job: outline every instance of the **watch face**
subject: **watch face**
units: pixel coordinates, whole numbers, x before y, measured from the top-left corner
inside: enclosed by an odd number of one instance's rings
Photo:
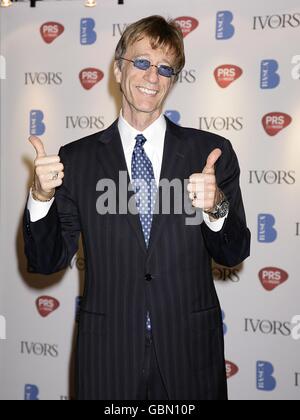
[[[219,204],[215,212],[210,213],[213,217],[217,219],[221,218],[226,217],[229,211],[229,202],[226,200]]]
[[[218,213],[219,218],[221,218],[227,216],[227,215],[229,211],[229,203],[228,201],[224,201],[222,204],[221,202]]]

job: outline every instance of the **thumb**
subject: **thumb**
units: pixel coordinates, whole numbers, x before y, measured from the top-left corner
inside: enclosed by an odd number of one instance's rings
[[[214,149],[210,154],[207,159],[207,162],[205,168],[204,168],[202,173],[207,174],[214,174],[215,170],[215,165],[218,160],[221,156],[222,155],[222,151],[221,150],[217,148],[218,149]]]
[[[28,138],[31,144],[32,144],[35,149],[37,156],[37,158],[45,157],[46,156],[46,152],[45,151],[44,146],[40,138],[35,136],[32,136]]]

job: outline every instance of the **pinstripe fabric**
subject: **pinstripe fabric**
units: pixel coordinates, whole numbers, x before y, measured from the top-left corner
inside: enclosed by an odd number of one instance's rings
[[[100,216],[96,211],[96,201],[102,193],[96,190],[97,180],[107,178],[118,181],[119,171],[127,170],[116,122],[106,130],[60,148],[60,155],[65,167],[64,184],[57,190],[56,199],[46,218],[30,224],[28,212],[24,213],[24,238],[29,271],[50,274],[66,267],[76,251],[79,234],[82,233],[86,263],[86,282],[80,317],[77,353],[77,397],[83,400],[114,399],[135,399],[143,362],[145,339],[146,296],[150,305],[151,317],[156,354],[169,399],[183,399],[214,400],[227,398],[222,323],[219,304],[211,275],[211,258],[224,265],[235,266],[248,257],[250,250],[250,233],[247,228],[239,184],[239,165],[229,141],[215,135],[191,129],[179,127],[168,121],[167,128],[161,178],[187,180],[192,173],[201,172],[211,151],[218,146],[224,151],[215,168],[219,187],[225,192],[231,203],[230,213],[221,232],[213,233],[206,225],[186,227],[184,214],[154,215],[149,247],[146,247],[138,215],[110,214]]]

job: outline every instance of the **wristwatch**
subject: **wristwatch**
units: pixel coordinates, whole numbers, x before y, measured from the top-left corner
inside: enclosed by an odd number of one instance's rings
[[[218,219],[226,217],[228,215],[229,211],[230,204],[226,197],[225,197],[224,193],[221,192],[221,199],[219,202],[212,210],[206,211],[204,212],[206,213],[213,218],[218,220]]]

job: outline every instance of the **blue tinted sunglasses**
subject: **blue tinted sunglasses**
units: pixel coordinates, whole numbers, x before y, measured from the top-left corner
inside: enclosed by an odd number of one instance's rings
[[[130,60],[123,57],[120,57],[120,59],[133,63],[134,67],[138,68],[138,69],[146,71],[147,70],[151,67],[156,67],[158,70],[158,74],[164,77],[168,77],[169,78],[175,75],[176,75],[176,73],[172,67],[165,65],[153,65],[149,60],[145,59],[140,59]]]

